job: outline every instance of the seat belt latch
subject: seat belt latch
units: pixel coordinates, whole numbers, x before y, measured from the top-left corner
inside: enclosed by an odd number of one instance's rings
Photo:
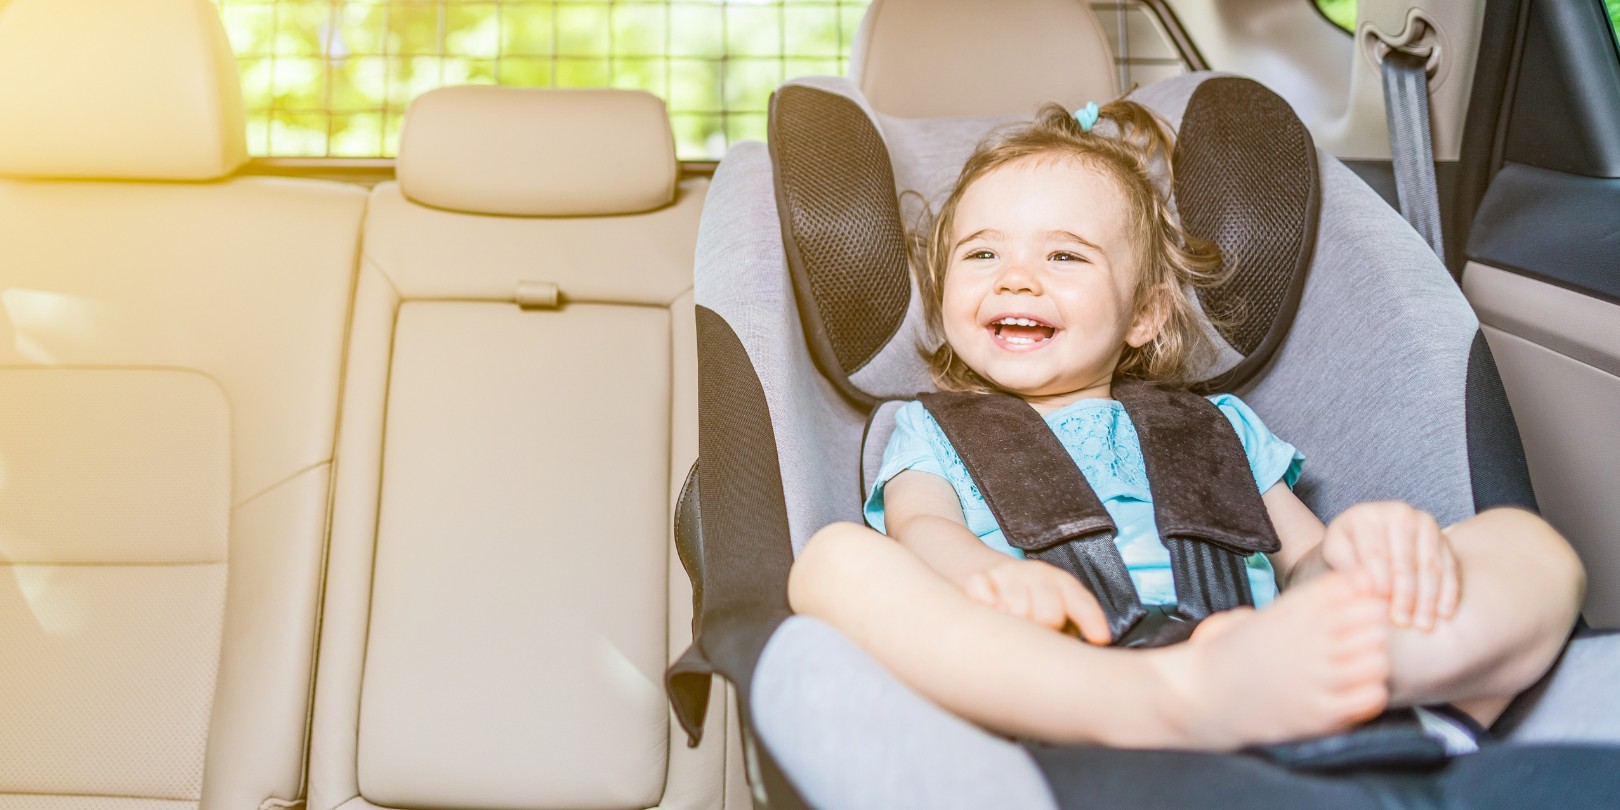
[[[554,309],[561,306],[562,298],[559,287],[555,282],[523,281],[518,283],[515,296],[516,303],[523,309]]]

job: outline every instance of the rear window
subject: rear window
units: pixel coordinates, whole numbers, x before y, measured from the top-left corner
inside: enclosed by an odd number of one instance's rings
[[[1313,0],[1319,10],[1330,22],[1347,31],[1353,31],[1356,20],[1356,0]]]
[[[732,140],[764,138],[768,95],[786,78],[805,74],[842,75],[867,0],[314,0],[216,0],[237,58],[247,107],[249,151],[259,157],[393,157],[406,108],[414,97],[439,86],[473,83],[529,87],[614,87],[644,89],[667,100],[681,160],[717,160]]]

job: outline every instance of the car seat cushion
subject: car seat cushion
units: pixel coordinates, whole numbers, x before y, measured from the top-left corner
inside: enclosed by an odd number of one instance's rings
[[[245,111],[234,59],[214,5],[206,0],[151,0],[110,4],[99,0],[14,0],[0,17],[0,122],[0,175],[28,178],[197,181],[224,178],[247,161]],[[86,67],[116,65],[112,70]]]
[[[543,90],[485,86],[445,87],[422,95],[412,102],[401,137],[398,177],[404,196],[424,205],[469,213],[532,217],[580,217],[635,213],[664,207],[674,200],[678,167],[665,103],[648,92],[616,89]]]

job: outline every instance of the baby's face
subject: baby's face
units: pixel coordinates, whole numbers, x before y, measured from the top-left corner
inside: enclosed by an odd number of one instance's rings
[[[1019,160],[982,176],[965,191],[956,209],[941,310],[946,339],[967,366],[1001,387],[1024,397],[1055,397],[1108,383],[1128,340],[1137,346],[1152,338],[1152,331],[1132,309],[1137,259],[1127,234],[1126,199],[1114,180],[1074,160]]]

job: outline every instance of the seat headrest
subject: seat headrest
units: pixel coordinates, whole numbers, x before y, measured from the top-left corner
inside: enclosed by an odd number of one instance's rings
[[[874,114],[847,80],[818,78],[791,81],[773,96],[770,113],[770,151],[785,253],[811,355],[821,373],[853,401],[869,404],[885,398],[908,398],[931,387],[926,360],[939,343],[924,322],[915,275],[909,266],[906,229],[917,220],[903,214],[897,191],[936,210],[977,142],[998,124],[993,118],[913,119]],[[1174,170],[1173,202],[1187,231],[1215,243],[1230,277],[1221,287],[1198,289],[1195,298],[1217,352],[1199,387],[1207,391],[1234,389],[1254,377],[1275,352],[1292,323],[1313,253],[1320,198],[1317,155],[1308,131],[1284,100],[1252,80],[1199,72],[1142,87],[1130,97],[1161,114],[1179,132],[1171,159]]]
[[[441,88],[418,97],[408,110],[398,157],[397,174],[402,192],[413,201],[429,206],[473,213],[524,216],[593,216],[641,212],[664,206],[673,200],[678,170],[672,133],[663,101],[643,91],[604,89],[524,89],[481,86]]]
[[[130,180],[208,180],[228,175],[247,160],[244,110],[235,61],[214,5],[206,0],[14,0],[0,11],[0,123],[0,175],[30,178]]]
[[[1107,37],[1088,3],[1069,0],[918,0],[872,0],[851,51],[850,76],[877,113],[913,118],[1015,115],[1028,116],[1044,101],[1057,101],[1074,108],[1092,99],[1100,103],[1119,96],[1117,71]]]

